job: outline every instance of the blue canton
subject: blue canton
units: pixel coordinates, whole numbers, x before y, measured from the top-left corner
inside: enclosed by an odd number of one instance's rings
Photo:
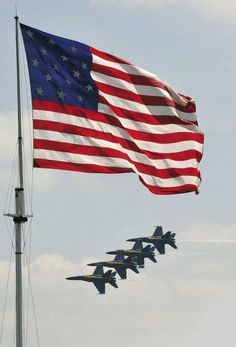
[[[91,76],[92,56],[88,46],[82,43],[52,35],[25,25],[21,24],[21,28],[27,57],[31,86],[32,100],[37,100],[46,101],[75,106],[97,111],[98,103],[98,90]]]

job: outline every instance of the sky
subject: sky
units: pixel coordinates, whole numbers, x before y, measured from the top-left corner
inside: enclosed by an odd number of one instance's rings
[[[24,233],[32,283],[33,301],[31,294],[24,297],[28,312],[27,336],[25,346],[39,347],[34,316],[34,308],[36,313],[38,333],[41,346],[69,346],[98,347],[119,346],[128,347],[133,343],[138,347],[146,345],[160,345],[164,347],[187,347],[232,345],[234,340],[235,304],[236,226],[235,215],[236,157],[233,150],[236,146],[234,105],[235,101],[236,45],[236,2],[232,0],[125,0],[47,1],[10,1],[1,3],[0,70],[1,77],[0,120],[1,127],[0,146],[0,198],[2,213],[12,211],[14,203],[13,179],[17,124],[16,97],[15,36],[14,18],[16,5],[21,22],[50,33],[79,41],[124,58],[148,70],[167,82],[176,90],[193,98],[196,102],[199,125],[205,134],[204,154],[201,164],[202,183],[199,196],[193,193],[169,196],[152,195],[139,181],[135,174],[110,175],[89,174],[33,169],[33,198],[27,202],[27,211],[34,214]],[[167,255],[157,256],[158,264],[148,262],[139,275],[130,273],[127,280],[118,281],[119,289],[107,288],[107,295],[97,295],[95,287],[87,283],[65,281],[65,277],[81,274],[89,274],[92,269],[85,264],[96,260],[111,259],[105,252],[117,248],[128,248],[127,238],[152,234],[155,225],[162,225],[165,231],[170,230],[176,233],[177,250],[167,248]],[[0,324],[4,310],[4,322],[0,346],[11,347],[14,341],[14,262],[11,263],[5,310],[4,306],[12,239],[11,224],[0,216]],[[30,154],[31,119],[27,69],[22,62],[22,87],[25,145],[25,166],[27,170],[27,183],[32,181]],[[24,286],[27,287],[28,266],[24,265]],[[30,182],[26,187],[26,196],[31,186]]]

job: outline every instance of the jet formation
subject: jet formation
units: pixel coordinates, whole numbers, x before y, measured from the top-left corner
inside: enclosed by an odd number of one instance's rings
[[[105,294],[105,285],[109,284],[116,288],[118,288],[115,277],[117,272],[121,279],[127,279],[127,270],[129,269],[136,273],[139,273],[139,268],[144,268],[146,258],[156,263],[157,261],[155,257],[155,248],[160,255],[165,253],[165,246],[169,245],[174,248],[177,249],[175,242],[175,233],[168,231],[164,234],[161,226],[157,226],[153,234],[148,237],[137,237],[126,240],[135,243],[131,249],[119,249],[106,252],[106,254],[115,255],[115,259],[108,261],[102,261],[86,264],[90,266],[95,266],[94,272],[90,275],[83,275],[68,277],[65,279],[70,280],[76,280],[90,282],[94,284],[100,294]],[[113,269],[116,271],[109,270],[104,272],[104,267]],[[147,243],[147,246],[143,247],[143,243]]]

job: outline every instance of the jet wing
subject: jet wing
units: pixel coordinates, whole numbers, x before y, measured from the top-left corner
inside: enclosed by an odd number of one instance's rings
[[[139,240],[135,242],[133,248],[135,250],[142,250],[143,249],[143,245],[141,241],[139,241]]]
[[[160,254],[165,254],[165,246],[163,242],[156,241],[155,243],[154,241],[154,244],[156,248]]]
[[[114,260],[115,261],[124,261],[124,254],[123,254],[120,252],[118,252],[115,257]]]
[[[99,292],[101,294],[105,294],[105,283],[101,281],[97,280],[96,279],[93,283]]]
[[[119,275],[121,279],[126,279],[127,277],[126,272],[126,268],[121,266],[117,266],[116,269],[116,270]]]
[[[102,265],[98,265],[95,269],[93,273],[95,275],[103,275],[104,273],[103,266]]]

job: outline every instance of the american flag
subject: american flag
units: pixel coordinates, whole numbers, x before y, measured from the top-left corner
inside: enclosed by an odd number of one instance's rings
[[[83,172],[112,174],[132,172],[137,174],[141,182],[154,194],[173,194],[197,191],[201,180],[198,166],[202,156],[203,144],[203,135],[197,124],[194,102],[190,98],[177,93],[166,83],[161,81],[153,74],[127,61],[79,42],[59,37],[22,24],[21,28],[28,64],[32,98],[34,138],[34,167],[68,170]]]

